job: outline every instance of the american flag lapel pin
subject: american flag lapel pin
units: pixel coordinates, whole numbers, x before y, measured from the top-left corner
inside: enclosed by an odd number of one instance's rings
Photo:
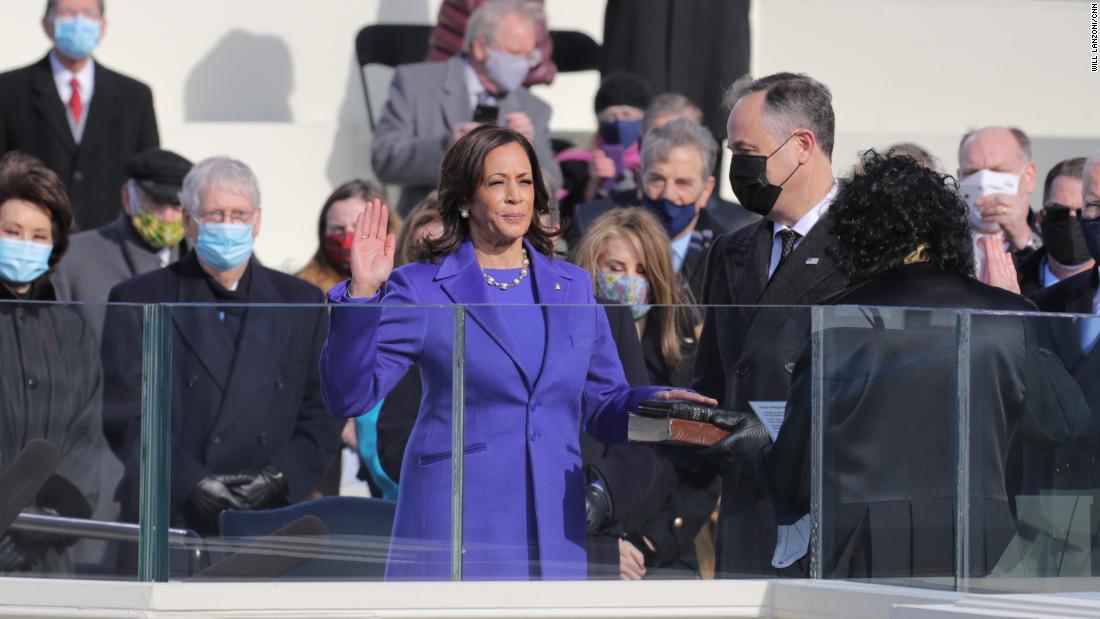
[[[820,262],[818,257],[811,257],[806,259],[805,264],[808,265],[816,265]]]

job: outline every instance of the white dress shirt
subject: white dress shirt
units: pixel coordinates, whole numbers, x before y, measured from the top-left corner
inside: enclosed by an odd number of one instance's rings
[[[686,254],[690,247],[692,234],[690,233],[677,240],[672,240],[670,243],[672,266],[674,271],[678,273],[684,262]]]
[[[499,106],[499,101],[496,96],[488,92],[478,75],[470,63],[469,58],[463,57],[466,81],[471,112],[475,109],[478,104],[483,102],[489,105],[495,105]]]
[[[785,225],[777,223],[773,224],[773,239],[771,256],[769,264],[769,279],[775,272],[782,254],[782,240],[779,235],[781,231],[790,229],[800,235],[795,244],[795,250],[820,219],[824,216],[835,197],[838,190],[838,185],[835,178],[832,185],[822,200],[800,218],[793,227],[789,228]]]
[[[74,73],[65,67],[56,56],[56,52],[50,51],[49,58],[53,78],[60,98],[66,111],[66,116],[74,135],[74,139],[79,143],[82,136],[90,103],[94,94],[95,84],[94,60],[90,58],[83,68]],[[78,83],[83,111],[80,120],[76,122],[69,107],[69,102],[72,96],[72,81],[75,76]]]

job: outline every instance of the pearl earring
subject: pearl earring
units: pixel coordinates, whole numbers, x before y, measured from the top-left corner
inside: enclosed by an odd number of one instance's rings
[[[469,211],[465,209],[461,209],[463,210],[460,210],[460,216],[464,219],[468,219],[469,217]]]

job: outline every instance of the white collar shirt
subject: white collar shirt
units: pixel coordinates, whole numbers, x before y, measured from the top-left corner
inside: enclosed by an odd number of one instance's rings
[[[86,111],[94,94],[95,82],[94,60],[90,58],[83,68],[74,73],[65,67],[57,57],[56,52],[50,51],[49,58],[53,78],[60,98],[67,110],[69,102],[72,96],[72,80],[75,76],[78,83],[83,107]]]
[[[776,222],[773,226],[772,253],[769,263],[769,280],[775,272],[782,254],[782,240],[779,233],[784,230],[790,229],[799,234],[795,244],[795,249],[810,232],[820,219],[824,216],[835,197],[838,190],[838,184],[835,178],[827,194],[815,206],[805,213],[792,228]]]

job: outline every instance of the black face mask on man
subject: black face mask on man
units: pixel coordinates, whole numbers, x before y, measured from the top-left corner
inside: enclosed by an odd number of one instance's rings
[[[740,203],[746,209],[763,217],[767,216],[774,206],[785,184],[801,166],[801,162],[779,185],[770,185],[767,176],[767,161],[790,141],[794,134],[792,134],[768,156],[759,155],[733,154],[730,161],[729,178],[732,190]]]
[[[1049,256],[1060,264],[1066,266],[1078,266],[1088,261],[1091,257],[1080,220],[1073,216],[1069,207],[1054,203],[1044,207],[1044,215],[1041,227],[1042,237]]]

